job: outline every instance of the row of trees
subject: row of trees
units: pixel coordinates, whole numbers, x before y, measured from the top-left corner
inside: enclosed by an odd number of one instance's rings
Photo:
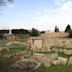
[[[31,29],[33,30],[21,29],[12,29],[11,31],[9,30],[0,30],[0,36],[5,34],[9,34],[10,31],[11,33],[16,35],[17,34],[21,34],[25,35],[28,34],[32,36],[38,36],[39,35],[39,31],[37,29],[33,28]]]
[[[64,32],[70,32],[71,30],[71,26],[68,24]],[[55,32],[59,32],[59,29],[56,25],[55,28],[54,32],[55,30]]]
[[[68,24],[64,32],[69,33],[69,37],[72,38],[72,30],[70,25]],[[59,29],[56,25],[55,28],[55,32],[59,32]]]
[[[31,36],[37,36],[41,33],[45,33],[45,31],[43,31],[39,32],[38,30],[33,28],[31,32]],[[69,33],[69,37],[71,37],[72,39],[72,30],[70,25],[68,24],[64,32]],[[54,31],[57,32],[59,32],[59,29],[56,25]]]
[[[13,34],[25,34],[23,35],[29,34],[31,36],[38,36],[39,35],[39,31],[37,29],[33,28],[32,29],[31,31],[24,29],[12,29],[11,32]]]
[[[29,34],[31,36],[37,36],[42,33],[45,33],[45,31],[38,31],[37,29],[33,28],[31,29],[33,30],[20,29],[12,29],[11,32],[13,34],[25,34],[23,35]],[[72,37],[72,33],[71,26],[68,24],[64,32],[68,32],[70,35],[70,37]],[[0,35],[6,34],[9,33],[9,30],[0,30]],[[59,29],[56,25],[54,31],[57,32],[59,32]]]
[[[18,31],[19,30],[12,30],[12,33],[15,34],[30,34],[32,36],[37,36],[41,33],[45,33],[45,31],[40,32],[36,29],[32,28],[31,32],[27,31],[29,30],[24,30],[22,29]],[[12,3],[14,1],[12,0],[0,0],[0,7],[6,6],[8,2],[9,3]],[[72,37],[72,33],[71,26],[68,24],[65,30],[66,33],[67,31],[70,35],[70,37]],[[59,32],[59,29],[56,25],[54,30],[55,32]]]

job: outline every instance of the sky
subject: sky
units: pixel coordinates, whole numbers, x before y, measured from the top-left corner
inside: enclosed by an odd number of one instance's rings
[[[15,1],[11,4],[7,4],[7,6],[3,8],[0,12],[0,29],[5,29],[20,28],[28,29],[35,28],[41,30],[49,30],[53,31],[56,25],[57,26],[58,26],[60,30],[65,30],[65,29],[68,23],[69,24],[70,24],[72,28],[72,0],[13,0]]]

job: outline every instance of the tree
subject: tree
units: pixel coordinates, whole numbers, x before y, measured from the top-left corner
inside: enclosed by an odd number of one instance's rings
[[[31,36],[38,36],[39,35],[39,31],[36,29],[32,28],[31,33],[30,32]]]
[[[69,38],[72,38],[72,30],[70,30],[69,33]]]
[[[68,24],[65,30],[65,32],[67,32],[71,31],[71,26]]]
[[[25,29],[12,29],[11,32],[13,34],[29,34],[29,31]]]
[[[6,38],[5,34],[9,34],[9,30],[0,30],[0,39],[5,39]]]
[[[24,29],[21,29],[19,30],[21,34],[30,34],[28,30]]]
[[[59,32],[59,29],[56,25],[55,28],[55,32]]]
[[[0,7],[6,6],[8,2],[9,3],[12,3],[14,1],[12,0],[0,0]]]
[[[45,31],[41,31],[40,34],[45,33]]]

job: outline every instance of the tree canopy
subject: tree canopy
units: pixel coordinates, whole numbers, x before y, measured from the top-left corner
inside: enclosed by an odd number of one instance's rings
[[[36,29],[32,28],[31,32],[31,36],[38,36],[39,35],[39,31]]]
[[[54,32],[55,30],[55,32],[59,32],[59,29],[56,25],[55,28]]]
[[[12,34],[29,34],[29,31],[25,29],[13,29],[11,30]]]
[[[68,24],[65,30],[65,32],[67,32],[71,31],[71,26]]]

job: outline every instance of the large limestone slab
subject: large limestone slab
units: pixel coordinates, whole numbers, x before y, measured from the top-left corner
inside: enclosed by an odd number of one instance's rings
[[[72,65],[72,56],[69,58],[68,65]]]
[[[51,65],[51,63],[52,61],[57,59],[58,55],[55,53],[51,54],[53,53],[47,54],[36,53],[31,57],[34,58],[38,61],[44,64],[45,66],[50,67]]]
[[[58,60],[62,62],[60,63],[65,65],[66,64],[67,64],[68,59],[63,57],[58,57]]]
[[[68,55],[72,55],[72,50],[64,50],[64,52],[63,50],[64,54]]]

